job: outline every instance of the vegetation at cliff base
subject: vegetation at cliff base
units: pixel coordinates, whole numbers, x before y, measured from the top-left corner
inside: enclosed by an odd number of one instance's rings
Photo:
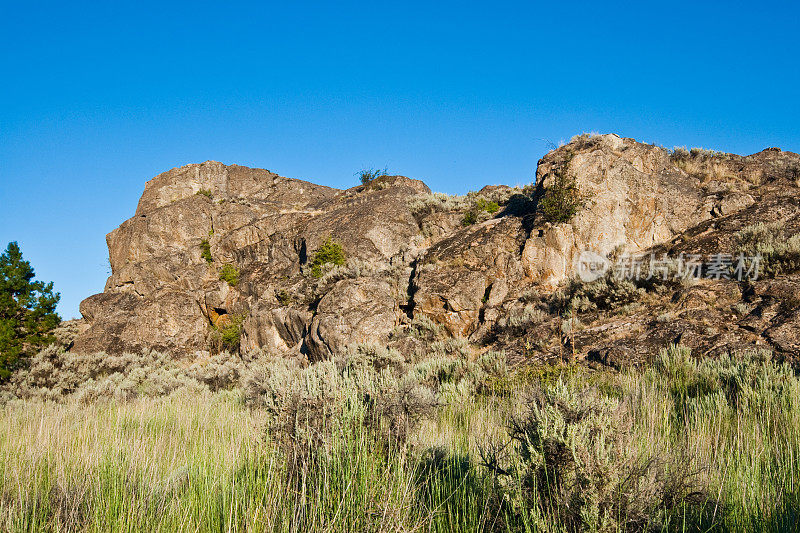
[[[248,362],[226,352],[185,362],[150,351],[139,355],[69,354],[50,346],[32,358],[30,372],[18,372],[0,390],[0,529],[11,531],[468,531],[473,532],[794,531],[800,503],[800,379],[787,364],[774,362],[768,352],[738,352],[715,359],[696,360],[685,346],[668,346],[650,368],[598,372],[579,365],[508,368],[502,353],[488,353],[472,361],[465,356],[465,342],[438,340],[427,323],[414,326],[430,341],[430,351],[411,361],[379,345],[355,345],[327,360],[303,366],[298,361],[267,357]]]
[[[55,341],[51,331],[60,324],[60,317],[54,312],[61,295],[53,292],[53,282],[34,281],[35,273],[29,262],[24,260],[18,244],[12,241],[0,257],[0,380],[7,379],[25,357],[34,354],[45,345]]]

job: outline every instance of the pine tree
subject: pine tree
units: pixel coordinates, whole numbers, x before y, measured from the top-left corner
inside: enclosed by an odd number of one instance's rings
[[[60,293],[53,293],[53,282],[45,284],[41,281],[33,281],[35,274],[29,262],[24,260],[18,244],[12,241],[0,258],[0,380],[7,379],[25,357],[30,355],[43,346],[54,341],[52,330],[59,325],[61,319],[54,311],[60,298]]]

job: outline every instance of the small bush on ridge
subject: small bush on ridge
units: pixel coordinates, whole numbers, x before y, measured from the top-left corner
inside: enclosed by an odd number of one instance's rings
[[[386,167],[383,169],[364,169],[356,173],[362,185],[365,185],[373,181],[378,178],[388,175],[388,170]]]

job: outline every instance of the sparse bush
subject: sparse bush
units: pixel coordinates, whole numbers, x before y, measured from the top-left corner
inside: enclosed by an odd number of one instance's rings
[[[341,266],[345,264],[346,256],[344,251],[341,245],[333,240],[332,237],[328,237],[321,245],[312,258],[309,264],[311,274],[314,278],[318,279],[323,276],[323,266],[328,265]]]
[[[591,282],[585,283],[578,280],[571,280],[565,288],[555,292],[551,300],[551,304],[556,312],[584,312],[598,310],[612,310],[637,301],[646,293],[645,289],[637,286],[633,281],[610,274]]]
[[[230,264],[226,264],[221,267],[219,275],[219,279],[228,283],[232,287],[236,287],[239,282],[240,272],[234,265]]]
[[[690,155],[690,154],[686,147],[675,147],[671,153],[671,158],[675,161],[687,159]]]
[[[800,271],[800,233],[788,236],[783,222],[775,222],[770,224],[760,223],[748,226],[735,234],[737,245],[736,253],[751,257],[760,256],[760,271],[767,276],[794,273]]]
[[[321,269],[322,274],[317,283],[318,292],[327,292],[327,289],[339,281],[346,279],[355,279],[363,277],[371,277],[386,273],[391,268],[389,264],[376,261],[364,261],[358,258],[348,258],[343,264],[339,265],[332,262],[327,263],[334,266],[328,269]]]
[[[411,335],[422,340],[432,341],[438,338],[442,333],[442,326],[436,323],[426,316],[423,315],[415,317],[412,321],[409,333]]]
[[[474,208],[479,211],[482,211],[490,214],[494,214],[499,210],[499,206],[497,202],[488,200],[482,197],[480,197],[475,201]]]
[[[530,327],[538,325],[547,320],[548,316],[543,310],[532,304],[528,304],[523,307],[511,309],[508,314],[502,317],[498,322],[498,326],[503,329],[508,329],[520,331],[525,331]]]
[[[545,190],[539,201],[538,206],[545,220],[553,224],[565,223],[569,221],[581,210],[585,207],[589,199],[578,187],[575,177],[570,174],[568,169],[572,156],[570,153],[562,163],[560,167],[553,172],[553,178],[551,183]]]
[[[474,201],[469,209],[465,214],[462,220],[462,226],[469,226],[481,221],[485,220],[491,215],[495,213],[499,210],[499,206],[497,202],[491,201],[483,197],[478,197]]]
[[[388,175],[388,170],[386,167],[383,169],[363,169],[356,173],[362,185],[366,185],[378,178]]]
[[[435,192],[430,194],[421,194],[411,197],[408,202],[409,208],[413,215],[418,216],[423,216],[430,213],[437,212],[460,211],[468,208],[467,196],[452,195],[448,195],[444,193]]]
[[[204,196],[210,199],[213,197],[211,196],[213,196],[211,191],[206,189],[201,189],[195,194]]]
[[[469,226],[475,224],[478,220],[478,216],[476,212],[471,210],[464,214],[462,221],[462,226]]]
[[[577,149],[584,149],[592,146],[600,142],[600,134],[596,132],[585,132],[574,136],[570,139],[570,143],[577,144]]]
[[[515,197],[529,194],[529,191],[519,187],[501,187],[484,191],[471,191],[465,195],[448,195],[443,193],[419,194],[409,199],[408,206],[413,215],[419,218],[434,212],[464,212],[466,221],[464,225],[470,225],[485,219],[499,211],[501,206],[506,206]],[[472,219],[475,222],[467,222]]]
[[[469,342],[464,337],[453,337],[445,340],[441,340],[431,343],[429,349],[429,353],[436,357],[444,357],[461,356],[459,357],[467,358],[470,354]]]
[[[687,504],[697,503],[702,494],[697,478],[690,473],[687,455],[670,458],[643,453],[635,443],[634,413],[629,404],[604,395],[594,388],[577,392],[561,381],[551,388],[534,388],[526,399],[522,413],[513,417],[507,429],[514,449],[511,454],[503,454],[501,448],[491,447],[483,452],[484,465],[499,477],[497,489],[515,512],[524,515],[532,511],[539,516],[542,525],[557,523],[567,531],[640,531],[656,525],[658,518]]]
[[[211,247],[209,242],[207,239],[203,239],[200,244],[201,252],[201,257],[209,264],[213,263],[213,258],[211,252]]]

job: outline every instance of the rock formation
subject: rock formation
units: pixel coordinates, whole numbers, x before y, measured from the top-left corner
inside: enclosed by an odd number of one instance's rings
[[[791,228],[799,214],[796,179],[800,178],[800,156],[772,148],[750,156],[673,151],[611,135],[580,136],[539,161],[536,184],[528,190],[494,185],[460,199],[434,194],[420,181],[400,176],[382,176],[365,185],[339,190],[277,175],[266,170],[210,162],[188,165],[160,174],[147,183],[134,216],[107,236],[112,272],[104,291],[81,302],[81,312],[89,326],[76,340],[72,350],[117,352],[154,349],[182,356],[213,349],[214,336],[230,328],[243,358],[265,353],[315,360],[323,359],[352,343],[379,342],[410,352],[421,342],[411,334],[418,323],[432,323],[448,336],[467,338],[477,349],[502,348],[520,357],[563,356],[565,348],[577,356],[612,365],[647,359],[664,343],[679,340],[712,350],[735,344],[762,343],[783,353],[796,354],[799,342],[793,333],[799,312],[783,309],[775,315],[745,318],[731,331],[728,309],[714,315],[725,331],[710,332],[692,312],[705,300],[732,302],[749,290],[751,306],[766,305],[774,292],[797,291],[800,281],[770,279],[785,286],[702,283],[668,295],[684,302],[684,308],[672,306],[677,319],[669,324],[655,321],[647,306],[620,319],[588,313],[583,328],[563,340],[563,315],[546,307],[554,292],[574,275],[574,261],[587,248],[609,257],[620,250],[677,252],[730,250],[732,234],[753,221],[784,220]],[[559,172],[568,172],[588,202],[568,223],[546,223],[536,206]],[[343,266],[323,265],[321,278],[313,276],[308,264],[328,239],[341,247],[348,261]],[[513,330],[514,318],[534,310],[544,314],[534,332]],[[236,274],[232,279],[219,275],[224,268]]]

